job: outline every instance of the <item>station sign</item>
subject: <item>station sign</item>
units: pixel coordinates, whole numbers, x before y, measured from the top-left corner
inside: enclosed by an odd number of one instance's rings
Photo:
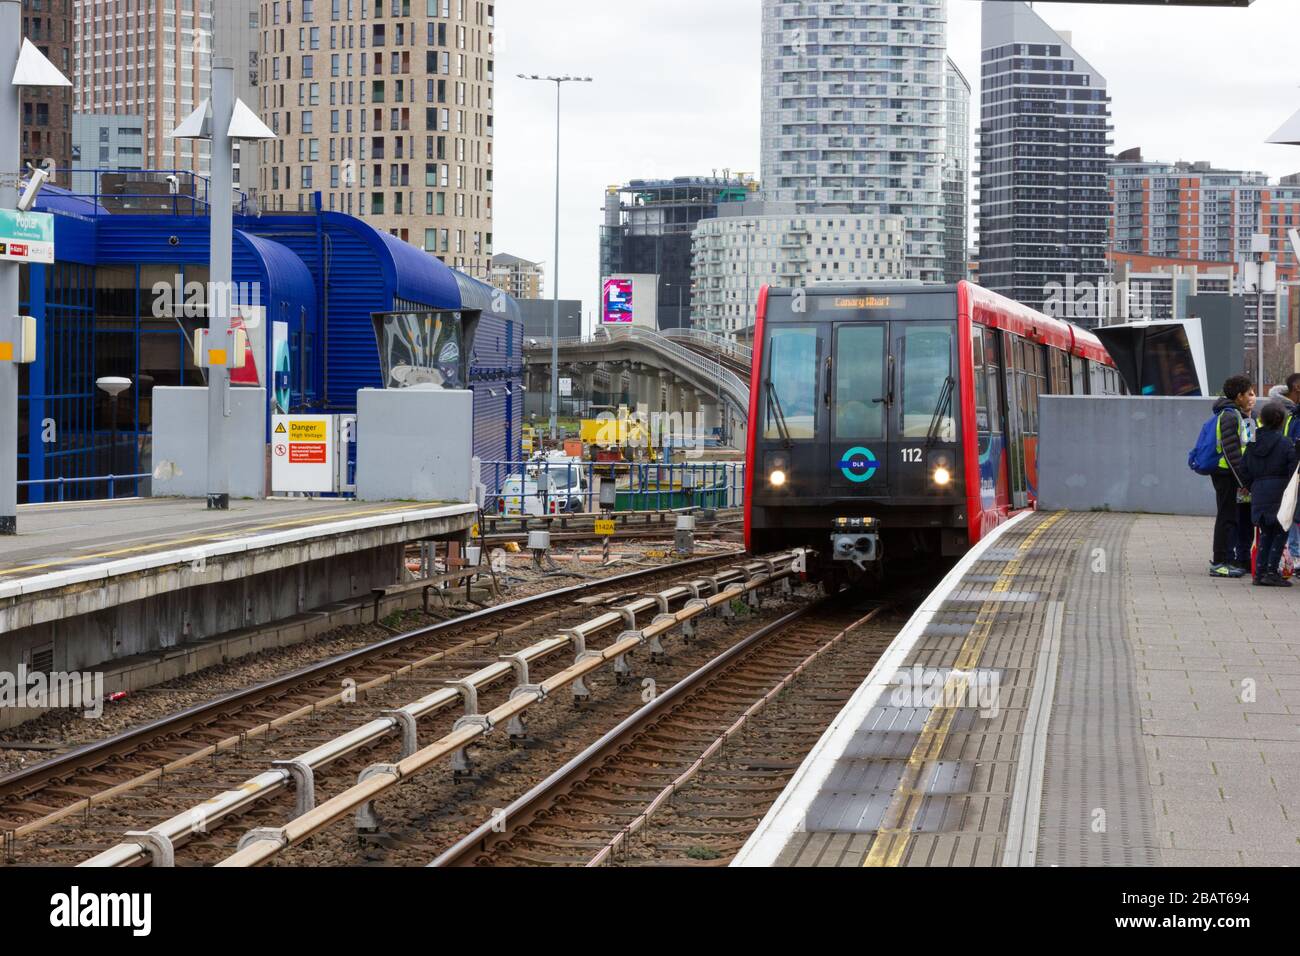
[[[276,492],[329,493],[335,491],[335,457],[337,453],[334,440],[334,416],[304,415],[277,415],[272,418],[271,438],[272,462],[272,490]]]
[[[16,210],[0,209],[0,260],[45,264],[53,264],[55,260],[54,217],[48,213],[23,212]]]

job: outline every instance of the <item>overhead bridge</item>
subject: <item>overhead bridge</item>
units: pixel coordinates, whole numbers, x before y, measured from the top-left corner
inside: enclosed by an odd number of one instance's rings
[[[750,392],[749,383],[750,349],[698,330],[673,330],[666,332],[637,328],[612,330],[600,329],[591,337],[558,339],[558,353],[561,375],[575,378],[576,394],[597,404],[647,406],[649,410],[694,415],[701,430],[716,433],[723,442],[739,447],[747,426]],[[552,351],[551,339],[533,338],[525,342],[525,361],[531,394],[547,396],[544,407],[549,408],[550,370]]]

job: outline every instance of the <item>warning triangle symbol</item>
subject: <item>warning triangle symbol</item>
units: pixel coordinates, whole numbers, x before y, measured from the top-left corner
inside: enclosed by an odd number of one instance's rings
[[[275,429],[275,434],[286,434],[286,429],[283,423],[278,423]]]

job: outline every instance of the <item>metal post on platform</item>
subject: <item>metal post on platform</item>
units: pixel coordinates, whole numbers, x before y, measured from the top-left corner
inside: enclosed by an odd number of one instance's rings
[[[232,329],[234,299],[233,274],[233,145],[236,140],[254,141],[273,140],[276,135],[244,104],[234,97],[234,60],[229,57],[212,57],[212,94],[168,136],[178,140],[211,140],[211,176],[208,194],[208,209],[210,229],[207,350],[199,359],[208,370],[207,505],[210,510],[228,510],[230,485],[229,437],[231,409],[230,368],[243,362]],[[255,334],[265,334],[261,328]]]
[[[26,194],[20,201],[21,155],[21,91],[23,87],[71,87],[70,81],[33,45],[23,38],[20,0],[0,0],[0,210],[30,213],[41,185],[54,169],[48,160],[34,176]],[[18,422],[18,363],[24,359],[22,321],[19,315],[19,261],[0,260],[0,536],[17,534]]]
[[[12,83],[22,37],[19,0],[0,0],[0,209],[15,209],[18,201],[18,178],[20,171],[20,88]],[[0,361],[0,535],[17,534],[18,365],[11,361]],[[18,262],[0,261],[0,322],[4,323],[0,339],[16,340],[19,303],[19,266]]]
[[[233,235],[233,148],[229,130],[234,110],[234,61],[228,57],[213,57],[212,65],[211,179],[209,204],[210,238],[209,332],[208,343],[221,350],[227,342],[231,326],[232,253]],[[209,510],[228,510],[230,485],[229,430],[231,377],[228,364],[208,364],[208,383],[207,506]]]

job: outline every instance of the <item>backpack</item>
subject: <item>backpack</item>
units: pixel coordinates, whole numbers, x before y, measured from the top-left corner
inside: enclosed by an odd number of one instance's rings
[[[1218,416],[1213,414],[1203,425],[1194,446],[1188,454],[1188,467],[1198,475],[1211,476],[1218,471],[1218,463],[1221,456],[1218,446],[1216,428]]]

